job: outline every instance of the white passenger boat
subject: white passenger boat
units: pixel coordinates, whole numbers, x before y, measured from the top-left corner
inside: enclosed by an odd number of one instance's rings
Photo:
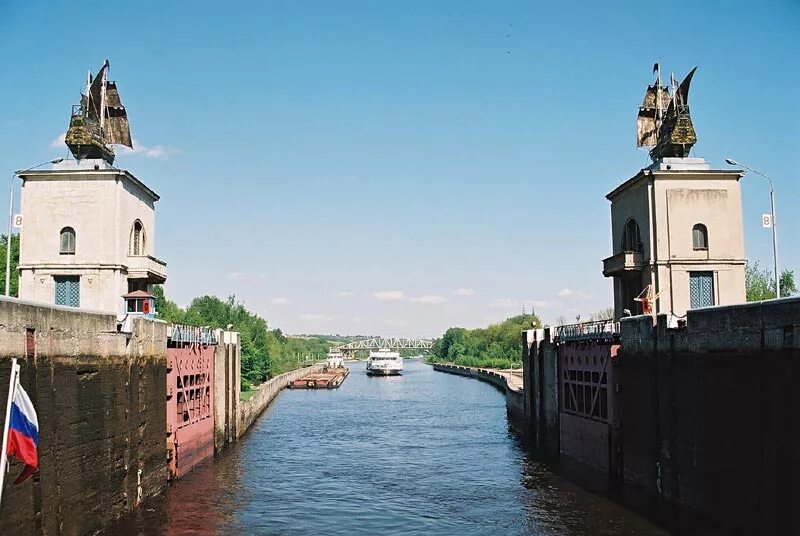
[[[377,351],[371,351],[366,366],[366,371],[368,375],[399,375],[403,369],[403,359],[398,352],[395,352],[388,349],[382,349]]]

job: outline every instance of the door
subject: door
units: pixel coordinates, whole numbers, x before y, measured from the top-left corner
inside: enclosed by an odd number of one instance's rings
[[[693,309],[712,306],[714,305],[714,295],[713,272],[707,271],[702,272],[690,272],[690,308]]]
[[[80,276],[54,276],[55,286],[55,305],[64,305],[74,307],[79,307],[80,299]]]

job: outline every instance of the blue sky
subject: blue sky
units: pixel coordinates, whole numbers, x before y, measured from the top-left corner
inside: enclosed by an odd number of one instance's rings
[[[0,98],[0,166],[7,173],[68,152],[54,140],[64,131],[88,69],[96,70],[107,56],[128,110],[138,150],[117,160],[158,192],[156,254],[169,264],[168,295],[183,305],[198,294],[236,295],[275,326],[291,333],[324,332],[433,336],[452,325],[477,326],[520,312],[524,302],[547,321],[589,313],[612,304],[611,283],[601,275],[601,260],[610,254],[608,191],[648,163],[647,154],[634,148],[635,116],[654,61],[680,77],[697,64],[690,100],[699,140],[694,152],[720,167],[728,155],[776,178],[781,263],[800,274],[800,250],[793,235],[800,229],[800,109],[798,105],[800,8],[797,2],[672,2],[657,14],[644,2],[545,3],[501,1],[377,1],[193,2],[105,2],[102,10],[79,9],[74,2],[40,4],[0,0]],[[771,265],[771,237],[758,218],[770,205],[765,181],[750,175],[742,183],[747,258]]]

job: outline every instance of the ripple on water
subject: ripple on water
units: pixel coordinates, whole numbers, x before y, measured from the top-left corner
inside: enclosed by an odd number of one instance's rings
[[[436,372],[417,361],[407,361],[403,377],[367,378],[361,362],[351,366],[352,372],[340,389],[331,391],[284,391],[239,444],[187,475],[160,498],[110,533],[166,535],[239,534],[270,535],[337,534],[533,535],[664,534],[640,517],[568,483],[526,455],[508,431],[504,396],[493,387],[470,379]]]

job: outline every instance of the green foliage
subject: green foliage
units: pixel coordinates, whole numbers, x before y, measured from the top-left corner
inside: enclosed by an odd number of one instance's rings
[[[176,303],[166,298],[162,285],[155,285],[152,290],[152,293],[155,297],[155,309],[159,319],[169,323],[184,323],[186,314],[184,310],[179,307]]]
[[[766,268],[761,269],[757,260],[753,263],[748,262],[745,269],[746,298],[748,302],[774,299],[776,295],[774,285],[774,277],[772,271]],[[780,282],[781,297],[789,297],[797,292],[793,271],[784,269],[781,273]]]
[[[271,377],[304,365],[307,359],[320,359],[325,356],[331,343],[321,337],[286,337],[279,329],[269,330],[266,320],[248,310],[243,302],[237,301],[235,296],[230,296],[224,301],[214,296],[204,296],[194,299],[185,310],[173,302],[167,299],[161,286],[154,286],[153,293],[156,298],[156,310],[160,319],[170,322],[226,329],[230,324],[231,330],[239,332],[241,336],[241,361],[242,391],[248,391],[252,385],[260,383]]]
[[[597,321],[614,320],[614,306],[610,307],[604,308],[596,312],[591,314],[590,321]]]
[[[19,277],[18,273],[19,251],[19,235],[12,235],[11,248],[11,261],[10,296],[14,297],[18,297],[18,289]],[[7,248],[7,235],[0,235],[0,294],[5,295],[5,275]]]
[[[441,338],[435,341],[432,349],[430,361],[435,362],[447,362],[465,366],[492,368],[508,368],[512,366],[521,367],[522,343],[522,331],[535,325],[540,327],[541,321],[534,315],[518,315],[500,323],[491,325],[486,328],[481,328],[470,330],[458,327],[448,329]]]

